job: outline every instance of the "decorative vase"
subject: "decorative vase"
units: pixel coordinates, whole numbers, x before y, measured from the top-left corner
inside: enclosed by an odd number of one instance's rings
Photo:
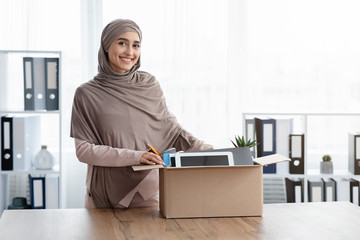
[[[34,159],[33,164],[36,169],[43,170],[47,170],[52,169],[55,165],[55,159],[53,155],[47,150],[47,146],[42,144],[41,149],[36,155]]]
[[[332,174],[333,172],[333,165],[332,161],[324,161],[320,162],[320,173],[323,174]]]

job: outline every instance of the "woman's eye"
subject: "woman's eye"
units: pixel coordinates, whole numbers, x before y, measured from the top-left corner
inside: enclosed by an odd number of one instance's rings
[[[140,48],[140,44],[134,44],[133,47],[136,48]]]
[[[119,45],[125,46],[127,44],[124,42],[119,42]]]

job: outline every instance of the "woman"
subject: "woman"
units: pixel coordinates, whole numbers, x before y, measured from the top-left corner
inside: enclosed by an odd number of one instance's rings
[[[154,170],[134,172],[130,166],[142,164],[163,164],[162,160],[158,155],[146,151],[148,143],[160,151],[173,147],[178,151],[191,151],[211,149],[213,147],[195,138],[178,124],[175,117],[168,111],[163,93],[155,77],[146,72],[138,71],[140,64],[140,50],[142,34],[137,24],[130,20],[119,19],[111,22],[104,28],[101,38],[101,44],[98,55],[98,74],[90,81],[81,85],[76,91],[73,104],[71,126],[71,137],[75,138],[76,154],[80,162],[88,163],[87,181],[86,207],[111,208],[139,207],[158,205],[158,171]]]

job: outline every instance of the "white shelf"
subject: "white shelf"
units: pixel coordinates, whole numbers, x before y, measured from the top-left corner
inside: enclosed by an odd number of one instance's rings
[[[59,55],[61,58],[61,51],[50,51],[32,50],[0,50],[0,54],[29,54],[38,56],[39,55],[50,55],[48,54]]]
[[[334,175],[345,176],[352,176],[352,174],[346,170],[348,163],[348,133],[360,130],[360,113],[347,112],[301,113],[292,112],[290,113],[274,113],[276,112],[262,113],[247,112],[242,114],[243,118],[243,128],[245,131],[245,119],[248,119],[256,117],[267,117],[276,119],[277,118],[281,119],[285,117],[294,119],[294,133],[304,133],[305,139],[304,152],[305,162],[304,171],[304,175],[321,175],[319,170],[322,155],[329,154],[333,157],[334,169]],[[341,136],[338,138],[335,136]]]
[[[0,108],[0,113],[3,114],[22,114],[26,115],[27,114],[31,115],[46,114],[60,114],[60,111],[58,110],[51,111],[43,110],[23,110],[25,111],[19,110],[1,110]]]
[[[55,166],[54,169],[48,170],[42,170],[32,169],[20,171],[10,170],[12,171],[0,171],[0,175],[7,175],[24,174],[31,174],[38,175],[55,174],[60,174],[59,167],[57,166]]]
[[[9,205],[10,201],[8,192],[9,190],[9,179],[12,178],[26,174],[36,175],[40,176],[55,175],[59,175],[59,207],[61,208],[64,202],[63,198],[62,159],[62,133],[61,88],[61,66],[62,52],[60,51],[17,50],[0,50],[0,56],[4,62],[0,66],[0,88],[1,92],[0,97],[1,107],[0,112],[0,116],[9,115],[37,115],[41,116],[42,125],[42,144],[48,144],[49,151],[52,152],[57,162],[54,168],[50,170],[41,170],[31,169],[24,171],[2,171],[0,168],[0,217],[3,210]],[[53,110],[49,111],[45,110],[23,110],[24,106],[23,105],[24,98],[23,94],[24,90],[23,85],[23,73],[22,57],[54,57],[59,58],[58,75],[59,73],[59,94],[58,98],[59,104],[59,110]],[[17,69],[21,71],[13,71]]]
[[[331,174],[321,174],[319,169],[308,169],[306,175],[311,176],[317,176],[325,178],[334,177],[352,177],[357,175],[354,175],[350,172],[348,170],[342,169],[334,169],[334,172]]]
[[[292,118],[294,120],[293,133],[303,133],[305,137],[304,152],[304,174],[291,174],[287,172],[283,173],[267,174],[263,174],[264,182],[277,178],[304,179],[304,200],[308,202],[308,180],[314,180],[323,178],[324,180],[332,178],[336,181],[347,179],[360,179],[360,175],[355,175],[348,171],[348,153],[349,149],[348,138],[348,133],[360,131],[360,113],[350,112],[298,113],[277,113],[273,112],[265,113],[260,113],[248,112],[242,114],[243,128],[243,132],[245,136],[245,119],[252,119],[256,117],[266,117],[276,119]],[[329,154],[333,157],[334,171],[332,174],[320,174],[320,163],[323,154]]]

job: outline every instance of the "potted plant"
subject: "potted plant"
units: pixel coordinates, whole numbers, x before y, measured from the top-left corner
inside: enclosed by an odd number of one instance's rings
[[[244,138],[244,136],[240,137],[241,136],[235,136],[235,141],[234,143],[231,139],[231,141],[235,147],[246,147],[251,148],[257,145],[256,142],[256,140],[253,140],[253,141],[250,139],[246,141]]]
[[[247,140],[242,136],[243,137],[237,136],[235,134],[235,141],[234,141],[230,139],[235,148],[236,149],[232,148],[231,151],[233,154],[234,161],[234,165],[252,165],[253,163],[253,156],[250,150],[250,148],[251,148],[257,145],[255,141],[250,140],[252,139]],[[228,149],[222,149],[226,151]]]
[[[331,160],[332,160],[331,156],[329,154],[325,154],[324,156],[323,154],[322,160],[324,161],[320,162],[320,173],[323,174],[332,174],[333,172],[333,164]]]

